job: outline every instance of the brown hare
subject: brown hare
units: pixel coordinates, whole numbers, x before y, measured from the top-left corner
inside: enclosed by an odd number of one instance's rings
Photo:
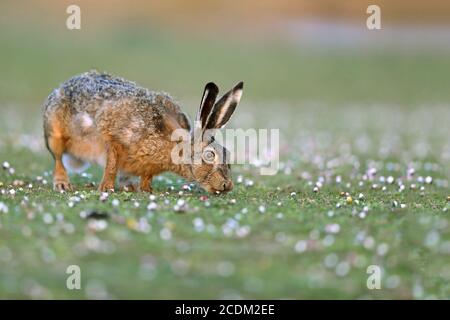
[[[217,101],[218,89],[214,83],[208,83],[205,88],[194,127],[175,101],[168,94],[150,91],[124,79],[93,71],[73,77],[51,93],[44,104],[44,126],[45,142],[55,161],[53,184],[56,191],[72,190],[66,168],[72,164],[96,163],[104,167],[103,178],[99,186],[100,191],[114,191],[117,174],[140,177],[140,191],[152,192],[151,183],[154,176],[167,171],[173,172],[188,180],[195,181],[208,192],[226,192],[233,188],[230,167],[224,160],[225,148],[215,142],[213,135],[206,135],[206,130],[222,128],[229,120],[241,98],[243,87],[242,81]],[[171,155],[179,140],[172,141],[172,133],[177,129],[186,129],[189,133],[189,143],[193,146],[192,150],[201,150],[201,161],[174,162]],[[198,142],[194,137],[198,131],[204,137]],[[199,152],[192,152],[187,156],[193,158]]]

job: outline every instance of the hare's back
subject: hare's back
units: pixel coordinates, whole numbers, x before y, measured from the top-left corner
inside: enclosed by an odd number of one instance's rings
[[[131,81],[105,73],[100,73],[96,71],[90,71],[74,77],[63,83],[60,88],[60,93],[69,101],[71,105],[78,109],[90,104],[94,101],[116,101],[122,99],[126,99],[141,98],[151,96],[151,92],[148,90],[139,86],[135,83]]]

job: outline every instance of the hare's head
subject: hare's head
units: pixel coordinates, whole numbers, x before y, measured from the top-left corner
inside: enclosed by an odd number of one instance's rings
[[[217,86],[213,83],[208,83],[205,88],[200,106],[193,129],[191,131],[191,136],[193,149],[192,156],[191,169],[193,178],[208,192],[226,192],[232,190],[233,186],[230,164],[229,163],[230,158],[229,151],[214,140],[214,130],[223,128],[230,119],[238,104],[242,95],[243,89],[243,82],[240,82],[232,89],[216,101],[219,91]]]

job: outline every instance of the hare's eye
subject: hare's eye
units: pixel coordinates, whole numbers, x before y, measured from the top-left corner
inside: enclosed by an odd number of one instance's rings
[[[208,163],[213,163],[215,159],[215,154],[214,152],[210,150],[207,150],[203,152],[203,160]]]

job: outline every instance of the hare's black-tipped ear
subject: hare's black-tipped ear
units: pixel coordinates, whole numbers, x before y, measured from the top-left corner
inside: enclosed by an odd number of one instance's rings
[[[177,117],[178,123],[179,121],[180,126],[188,131],[191,131],[191,122],[188,116],[184,113],[179,113]]]
[[[217,101],[214,106],[205,128],[208,129],[215,129],[222,128],[230,120],[231,116],[234,112],[241,98],[243,91],[243,82],[239,82],[233,89],[228,92]]]
[[[217,85],[212,82],[210,82],[206,84],[199,109],[196,120],[197,121],[201,123],[202,128],[205,128],[207,121],[216,100],[217,96],[219,92]]]

